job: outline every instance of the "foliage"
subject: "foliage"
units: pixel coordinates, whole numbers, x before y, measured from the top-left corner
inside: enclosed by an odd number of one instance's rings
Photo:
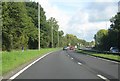
[[[108,31],[104,29],[102,29],[98,31],[94,38],[95,40],[96,45],[95,45],[97,49],[102,50],[107,48],[105,48],[106,46],[106,39],[105,38],[107,37]]]
[[[120,50],[120,13],[117,13],[115,16],[110,19],[110,22],[113,24],[111,24],[109,29],[107,30],[99,30],[97,33],[97,35],[96,33],[94,37],[95,41],[95,45],[96,43],[95,47],[96,49],[101,50],[109,50],[111,46],[112,47],[118,47]]]
[[[110,46],[114,46],[119,48],[120,50],[120,13],[118,13],[110,20],[112,24],[111,25],[108,33],[109,35],[108,36],[110,40],[109,41]]]
[[[77,50],[78,53],[88,54],[92,56],[99,57],[107,59],[116,61],[120,62],[120,58],[119,60],[120,56],[119,55],[107,54],[99,53],[93,52],[82,50]]]
[[[62,31],[63,30],[59,31],[59,27],[58,22],[55,18],[52,17],[47,20],[46,17],[45,12],[41,5],[38,5],[38,3],[34,2],[2,2],[2,16],[3,20],[2,33],[2,40],[3,38],[2,45],[2,49],[5,50],[10,51],[14,49],[22,49],[20,48],[24,47],[24,49],[37,49],[38,47],[38,16],[40,16],[40,44],[41,48],[56,47],[67,46],[70,42],[72,46],[73,45],[77,45],[75,44],[79,43],[86,46],[90,44],[91,43],[87,42],[84,40],[79,39],[75,36],[71,34],[68,34],[64,36],[64,32]],[[38,14],[38,6],[40,7],[40,14]]]
[[[27,12],[25,8],[25,4],[21,2],[16,3],[14,2],[4,2],[2,3],[3,7],[3,11],[2,13],[3,21],[2,34],[3,44],[2,42],[3,46],[3,51],[4,49],[9,51],[10,50],[16,48],[14,49],[19,48],[21,48],[21,45],[24,45],[25,48],[27,48],[28,36],[31,31],[31,28],[35,27],[34,26],[33,22],[32,24],[31,22],[31,18],[27,16]]]

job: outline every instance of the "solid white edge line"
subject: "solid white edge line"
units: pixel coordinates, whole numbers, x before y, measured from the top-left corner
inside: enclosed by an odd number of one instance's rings
[[[95,58],[102,60],[108,61],[111,62],[119,64],[118,63],[120,62],[113,61],[106,59],[98,57],[93,56],[89,56]]]
[[[79,65],[82,65],[82,63],[78,62]]]
[[[107,80],[109,80],[103,76],[98,74],[97,76],[102,79]]]
[[[10,76],[10,80],[13,79],[14,79],[23,72],[31,66],[37,62],[51,53],[53,52],[50,52],[42,56],[27,66],[21,70],[11,77]]]
[[[101,60],[109,61],[110,62],[117,63],[118,64],[120,62],[117,62],[105,59],[101,58]]]

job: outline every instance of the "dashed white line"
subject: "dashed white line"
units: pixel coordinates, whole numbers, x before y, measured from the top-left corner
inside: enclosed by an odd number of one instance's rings
[[[73,59],[72,57],[71,59]]]
[[[118,64],[120,62],[112,61],[112,60],[108,60],[108,59],[100,58],[100,57],[90,56],[90,57],[96,58],[101,60],[109,61],[109,62],[117,63]],[[89,56],[89,55],[88,55]]]
[[[11,77],[10,76],[10,80],[14,79],[19,75],[26,70],[31,66],[37,62],[51,53],[53,52],[50,52],[42,56],[27,66],[14,75]]]
[[[1,75],[0,77],[0,81],[2,81],[3,77]]]
[[[82,65],[82,63],[78,62],[79,65]]]
[[[109,61],[110,62],[117,63],[118,64],[120,62],[110,61],[112,60],[102,59],[101,57],[101,60]]]
[[[102,79],[106,81],[110,81],[105,77],[103,76],[98,74],[97,76]]]

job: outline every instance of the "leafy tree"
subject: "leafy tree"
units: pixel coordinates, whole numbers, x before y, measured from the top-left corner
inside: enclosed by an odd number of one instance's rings
[[[109,32],[109,45],[110,43],[109,47],[114,46],[119,48],[120,50],[120,13],[117,13],[115,16],[110,19],[110,21],[112,24],[111,23],[110,28],[108,34]]]
[[[40,38],[41,42],[41,47],[46,48],[44,47],[49,47],[50,39],[50,27],[48,22],[47,22],[45,13],[44,9],[40,6],[40,31],[41,29],[40,33],[41,37],[40,36],[41,40]]]
[[[58,38],[59,30],[58,32],[59,27],[58,23],[55,18],[51,17],[52,18],[48,19],[48,23],[51,31],[50,32],[51,42],[49,43],[53,43],[53,46],[51,47],[57,47],[58,43]]]
[[[109,50],[111,46],[112,47],[118,47],[120,50],[120,13],[117,13],[115,16],[110,19],[110,22],[113,24],[111,24],[109,29],[107,31],[105,30],[99,30],[95,36],[94,35],[95,41],[95,47],[99,50]]]
[[[94,37],[95,41],[95,47],[100,50],[105,50],[106,49],[106,45],[107,43],[106,38],[108,34],[108,31],[104,29],[101,29],[101,31],[100,29]]]
[[[22,45],[23,46],[25,47],[23,48],[27,48],[28,46],[28,42],[29,38],[31,35],[31,33],[35,31],[35,27],[33,23],[32,24],[32,20],[27,14],[27,12],[26,7],[24,2],[4,2],[2,3],[3,9],[2,15],[3,19],[2,34],[3,44],[2,42],[3,46],[2,44],[4,50],[8,50],[8,51],[12,49],[20,49]]]
[[[37,49],[38,47],[38,29],[37,31],[38,25],[38,3],[32,2],[27,2],[25,3],[26,7],[28,16],[32,19],[31,20],[35,27],[33,29],[32,27],[32,32],[30,32],[28,44],[28,47],[31,49]]]
[[[2,14],[3,21],[2,32],[2,37],[3,41],[2,42],[2,46],[3,50],[5,50],[9,51],[13,49],[21,49],[21,48],[23,45],[25,49],[29,48],[30,49],[37,49],[38,47],[38,16],[40,16],[40,44],[42,48],[53,47],[64,46],[69,44],[70,42],[72,45],[76,45],[78,42],[84,45],[87,45],[86,41],[84,40],[79,39],[75,36],[71,34],[68,34],[64,36],[64,32],[62,31],[63,30],[59,31],[59,27],[58,22],[55,18],[51,17],[50,19],[46,20],[46,17],[45,12],[41,5],[38,5],[38,3],[32,2],[2,2],[2,9],[3,7]],[[40,6],[40,14],[38,14],[38,6]],[[53,40],[51,39],[53,38]],[[52,36],[53,34],[53,37]]]
[[[64,39],[64,35],[63,37],[64,33],[61,29],[61,31],[59,31],[59,47],[63,47],[64,45],[64,41],[65,43]]]

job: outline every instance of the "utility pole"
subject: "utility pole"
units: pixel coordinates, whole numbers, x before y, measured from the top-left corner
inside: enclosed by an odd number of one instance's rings
[[[59,30],[58,32],[58,48],[59,46]]]
[[[40,51],[40,6],[38,2],[38,48]]]
[[[52,47],[53,49],[53,24],[51,27],[51,37]]]

